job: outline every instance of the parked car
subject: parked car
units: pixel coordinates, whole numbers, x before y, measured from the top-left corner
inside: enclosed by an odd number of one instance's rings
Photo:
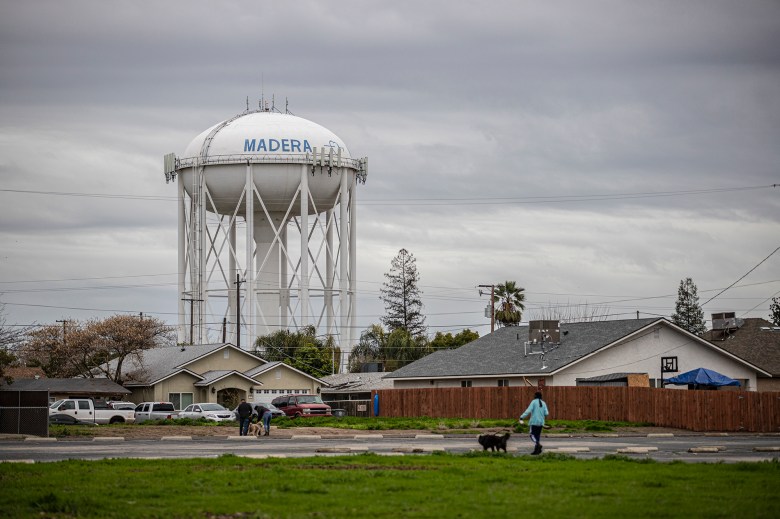
[[[123,410],[135,410],[136,404],[132,402],[124,401],[111,401],[107,403],[107,407],[112,409]]]
[[[83,425],[96,426],[97,424],[93,421],[86,421],[78,419],[73,416],[61,413],[57,413],[49,416],[49,425]]]
[[[178,414],[179,418],[204,419],[218,422],[225,421],[233,421],[235,418],[234,413],[217,403],[195,403],[188,406]]]
[[[294,418],[299,417],[332,416],[331,411],[331,407],[323,402],[320,396],[315,395],[295,394],[290,394],[273,399],[272,404],[282,410],[286,416]]]
[[[282,417],[287,416],[282,410],[272,404],[268,402],[249,402],[252,407],[252,419],[254,420],[258,418],[256,407],[262,405],[269,409],[272,414],[272,418]],[[238,417],[237,406],[233,410],[233,419],[238,421]]]
[[[287,416],[284,411],[283,411],[271,403],[266,403],[265,406],[270,410],[272,414],[272,418],[282,417],[286,417]]]
[[[80,398],[76,399],[65,399],[57,400],[49,406],[49,416],[61,414],[70,416],[79,421],[86,422],[91,422],[98,424],[131,423],[135,421],[134,411],[118,410],[106,408],[102,409],[95,407],[93,400],[85,398]]]
[[[139,404],[135,409],[135,419],[136,423],[141,423],[145,421],[152,421],[178,418],[178,413],[175,409],[173,402],[144,402]]]

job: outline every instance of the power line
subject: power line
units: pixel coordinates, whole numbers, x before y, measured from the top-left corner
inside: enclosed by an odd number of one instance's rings
[[[704,303],[701,306],[705,305],[720,295],[740,281],[746,277],[778,251],[780,247],[778,247],[773,251],[766,257],[757,264],[746,273],[730,285],[722,290],[717,294],[709,299]]]
[[[471,205],[570,203],[667,197],[704,195],[731,192],[746,191],[777,188],[780,184],[743,186],[717,188],[667,191],[614,193],[579,194],[567,195],[548,195],[517,197],[486,197],[446,198],[440,197],[410,198],[360,199],[356,204],[369,206],[390,205]],[[114,194],[108,193],[66,192],[2,188],[0,192],[57,196],[159,201],[174,202],[178,200],[178,196],[142,195]],[[231,199],[226,197],[212,197],[215,201]],[[284,201],[283,199],[269,201]]]

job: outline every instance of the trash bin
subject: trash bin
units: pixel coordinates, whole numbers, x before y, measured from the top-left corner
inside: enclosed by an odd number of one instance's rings
[[[335,417],[342,417],[346,416],[346,410],[344,409],[332,409],[332,415]]]

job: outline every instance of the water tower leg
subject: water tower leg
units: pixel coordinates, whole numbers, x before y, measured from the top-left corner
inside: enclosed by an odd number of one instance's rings
[[[279,236],[281,250],[279,267],[280,277],[279,283],[280,287],[279,301],[280,313],[280,329],[287,329],[289,322],[289,315],[290,295],[288,273],[288,256],[286,251],[289,250],[288,246],[287,231],[288,227],[287,222],[280,223]]]
[[[348,223],[349,184],[348,179],[349,175],[346,169],[340,169],[341,176],[340,199],[339,207],[340,243],[339,264],[340,268],[339,293],[340,326],[339,330],[338,342],[341,353],[341,360],[340,373],[347,373],[348,359],[350,351],[349,332],[350,326],[348,311],[349,306],[348,291],[349,286],[348,279],[349,230]]]
[[[300,324],[303,328],[309,324],[309,243],[308,238],[309,234],[308,205],[309,200],[308,169],[307,165],[302,165],[301,170],[300,197],[301,242],[299,287],[300,291]]]
[[[227,314],[230,321],[228,331],[228,335],[231,339],[235,345],[235,329],[237,312],[236,297],[236,292],[237,286],[231,283],[236,279],[238,272],[236,259],[237,253],[236,246],[237,248],[236,222],[234,218],[230,223],[229,232],[229,265],[228,280],[229,284],[228,293],[228,309]]]
[[[185,283],[186,279],[186,248],[187,244],[186,235],[186,209],[184,183],[181,178],[178,182],[178,201],[179,205],[178,226],[178,289],[179,293],[178,310],[178,342],[181,343],[187,342],[186,329],[185,291],[186,287]]]
[[[257,335],[268,335],[281,330],[280,315],[280,249],[274,227],[264,216],[256,215],[254,229],[254,238],[257,249],[256,263],[255,268],[256,272],[255,276],[257,289],[257,305],[259,312],[255,318]]]
[[[324,299],[326,318],[326,333],[331,336],[334,332],[333,288],[335,275],[334,268],[335,268],[334,261],[333,247],[334,243],[334,213],[333,209],[329,209],[326,213],[326,285],[324,288]]]
[[[350,197],[349,218],[350,230],[348,235],[349,245],[349,269],[350,273],[349,278],[349,293],[350,305],[348,310],[347,327],[347,335],[345,351],[351,352],[355,339],[355,330],[357,306],[356,253],[357,236],[356,223],[357,225],[356,208],[356,177],[354,173],[348,174],[350,186]]]

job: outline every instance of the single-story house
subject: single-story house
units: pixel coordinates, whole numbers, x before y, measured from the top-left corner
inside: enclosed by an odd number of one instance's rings
[[[733,313],[728,314],[713,314],[713,329],[704,333],[703,337],[718,347],[760,368],[766,374],[759,372],[757,376],[757,391],[780,391],[780,327],[774,325],[765,319],[757,318],[736,318]]]
[[[27,379],[17,378],[10,384],[0,383],[0,390],[23,391],[49,391],[49,402],[65,398],[92,398],[97,401],[114,400],[121,400],[127,397],[131,391],[106,378],[70,378],[66,379],[58,378],[31,378]]]
[[[526,326],[504,327],[456,349],[438,351],[386,375],[395,388],[496,386],[576,386],[581,381],[618,373],[632,374],[632,380],[638,380],[637,375],[645,375],[650,387],[662,387],[662,379],[699,367],[706,367],[740,381],[742,389],[756,391],[758,377],[772,377],[769,372],[681,328],[664,318],[602,321],[560,324],[556,321],[533,321]]]
[[[137,403],[148,401],[171,401],[179,410],[194,402],[217,402],[233,410],[242,398],[251,403],[269,402],[277,396],[290,393],[319,394],[326,383],[319,379],[286,364],[276,361],[269,362],[247,351],[228,343],[220,344],[194,345],[155,348],[141,352],[137,358],[133,357],[126,358],[123,367],[123,385],[132,392],[129,399]],[[114,368],[117,362],[113,360],[109,367]]]

